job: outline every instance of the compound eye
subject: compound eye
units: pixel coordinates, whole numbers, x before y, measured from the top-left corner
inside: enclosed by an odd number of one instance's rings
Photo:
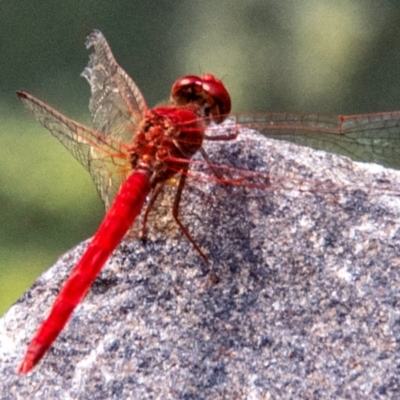
[[[230,96],[222,81],[216,78],[211,74],[204,74],[201,78],[203,91],[207,93],[210,98],[212,98],[215,104],[215,108],[211,106],[211,112],[215,118],[219,119],[217,113],[222,117],[221,123],[231,111],[231,101]]]
[[[171,89],[171,99],[176,103],[182,105],[187,104],[191,102],[196,101],[199,96],[199,92],[201,92],[202,82],[200,77],[192,75],[188,75],[180,78],[175,81]]]
[[[211,115],[213,119],[216,123],[221,123],[227,116],[231,109],[231,102],[229,94],[222,82],[216,78],[211,74],[205,74],[200,77],[192,75],[188,75],[180,78],[173,84],[171,91],[171,97],[174,102],[181,105],[187,104],[193,102],[197,103],[204,108],[207,116]]]

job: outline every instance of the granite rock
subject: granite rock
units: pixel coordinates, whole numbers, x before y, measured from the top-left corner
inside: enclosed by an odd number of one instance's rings
[[[286,143],[266,139],[250,131],[243,131],[236,141],[206,143],[205,147],[212,162],[229,166],[221,173],[237,185],[224,185],[211,173],[209,178],[188,180],[180,210],[181,219],[210,260],[207,265],[179,230],[170,213],[176,182],[171,182],[150,216],[147,242],[127,239],[118,247],[62,333],[39,365],[27,376],[16,375],[16,371],[30,338],[46,314],[60,287],[87,244],[81,244],[60,258],[7,313],[0,322],[0,399],[180,399],[359,398],[400,397],[399,349],[400,331],[400,173],[374,164],[354,163],[347,158]],[[202,175],[208,168],[199,156],[193,165],[194,175]],[[258,172],[254,174],[235,171],[229,165]]]

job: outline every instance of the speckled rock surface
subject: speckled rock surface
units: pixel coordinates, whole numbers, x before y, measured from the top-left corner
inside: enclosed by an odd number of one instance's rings
[[[125,241],[116,251],[52,348],[35,370],[27,376],[18,376],[15,372],[33,332],[47,312],[60,286],[83,250],[82,244],[59,259],[0,321],[0,399],[255,399],[400,398],[400,308],[400,173],[373,165],[354,164],[345,158],[260,138],[249,133],[234,142],[206,144],[211,160],[261,171],[270,171],[270,186],[265,190],[203,181],[189,182],[181,206],[182,220],[211,261],[207,266],[183,236],[170,215],[174,186],[169,187],[150,218],[148,242]],[[210,280],[210,267],[219,279]],[[266,179],[255,176],[257,184]]]

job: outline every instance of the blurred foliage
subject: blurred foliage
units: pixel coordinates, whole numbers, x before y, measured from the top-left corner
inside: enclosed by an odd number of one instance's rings
[[[87,34],[94,28],[100,29],[107,38],[118,61],[140,86],[150,106],[168,98],[170,85],[179,75],[211,72],[223,79],[231,93],[235,110],[307,111],[348,114],[400,109],[400,23],[400,3],[393,1],[363,2],[327,0],[312,0],[305,2],[281,2],[277,0],[232,0],[195,2],[190,0],[146,2],[137,0],[95,1],[54,1],[2,0],[0,4],[0,202],[0,315],[12,304],[43,270],[48,268],[59,255],[94,232],[102,216],[102,206],[88,175],[68,153],[24,109],[14,94],[15,90],[26,90],[73,118],[89,123],[88,109],[89,87],[79,75],[87,63],[88,53],[83,45]]]

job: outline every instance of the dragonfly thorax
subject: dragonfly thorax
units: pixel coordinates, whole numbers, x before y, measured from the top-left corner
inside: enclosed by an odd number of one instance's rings
[[[171,106],[159,107],[148,111],[145,117],[138,127],[130,152],[131,165],[133,170],[139,169],[146,165],[146,169],[153,171],[151,181],[153,186],[160,182],[167,180],[179,171],[186,168],[190,159],[201,147],[206,126],[199,119],[194,105],[186,106]]]

